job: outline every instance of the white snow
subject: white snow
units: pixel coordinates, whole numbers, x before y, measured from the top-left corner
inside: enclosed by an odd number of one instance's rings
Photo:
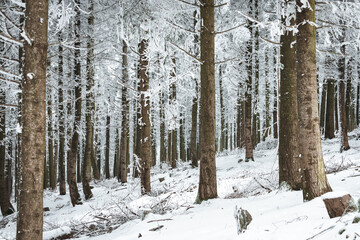
[[[302,191],[289,191],[278,187],[277,141],[269,139],[266,143],[259,144],[255,152],[255,162],[238,162],[239,159],[244,159],[244,150],[239,150],[219,155],[217,159],[218,198],[194,205],[198,189],[199,169],[193,169],[186,163],[179,162],[177,169],[170,170],[165,166],[152,169],[152,196],[141,196],[139,179],[129,178],[128,184],[122,185],[114,179],[92,183],[94,197],[78,206],[72,208],[68,194],[60,197],[58,192],[44,191],[44,207],[49,207],[50,211],[44,213],[44,238],[72,231],[74,238],[98,240],[133,240],[138,238],[140,233],[143,240],[182,240],[187,239],[226,240],[280,240],[284,239],[299,240],[315,239],[322,240],[359,239],[360,223],[352,225],[352,220],[360,213],[349,213],[342,217],[330,219],[321,196],[309,202],[302,202]],[[345,169],[327,175],[336,196],[345,192],[350,193],[357,203],[360,196],[360,143],[353,134],[350,138],[350,150],[339,153],[339,139],[323,141],[324,158],[327,169]],[[233,213],[236,206],[248,210],[253,219],[245,233],[237,236],[237,227]],[[16,221],[10,221],[5,228],[0,229],[0,239],[15,239]],[[148,231],[159,226],[164,226],[156,231]],[[78,189],[82,195],[81,183]],[[160,177],[165,179],[160,182]]]

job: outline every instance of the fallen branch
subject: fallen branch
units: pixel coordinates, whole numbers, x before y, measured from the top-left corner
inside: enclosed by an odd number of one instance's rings
[[[306,240],[310,240],[313,239],[318,236],[325,232],[334,228],[336,226],[332,226],[328,228],[323,230],[320,232],[311,237],[306,239]]]
[[[270,193],[272,190],[269,188],[264,186],[254,177],[255,182],[259,184],[260,186],[261,187],[266,190]]]
[[[164,221],[170,221],[174,219],[159,219],[157,220],[151,220],[146,223],[150,223]]]

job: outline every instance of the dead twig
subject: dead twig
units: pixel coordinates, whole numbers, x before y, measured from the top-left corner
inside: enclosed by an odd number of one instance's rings
[[[146,223],[150,223],[164,221],[170,221],[174,219],[159,219],[157,220],[151,220]]]

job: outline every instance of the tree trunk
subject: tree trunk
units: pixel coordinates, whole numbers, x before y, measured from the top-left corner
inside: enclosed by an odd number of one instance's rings
[[[202,0],[203,3],[200,8],[200,13],[202,21],[201,27],[200,38],[201,57],[200,58],[202,62],[201,67],[201,80],[200,113],[200,126],[199,130],[200,146],[200,176],[198,196],[198,201],[206,200],[217,197],[216,159],[215,158],[216,151],[215,147],[216,115],[215,90],[215,41],[214,0]]]
[[[105,158],[105,177],[106,179],[110,179],[110,126],[111,120],[109,112],[107,115],[106,128],[106,141]]]
[[[127,139],[129,131],[129,104],[128,97],[127,88],[123,86],[122,89],[122,119],[121,134],[120,155],[120,159],[118,181],[121,181],[121,183],[126,183],[127,181]],[[124,85],[127,85],[128,81],[128,71],[127,67],[128,63],[127,56],[128,52],[128,48],[127,44],[123,39],[122,44],[123,42],[123,47],[122,52],[123,50],[122,61],[122,81]]]
[[[223,100],[223,91],[222,80],[222,76],[221,65],[219,68],[219,80],[220,98],[220,136],[220,147],[219,151],[222,152],[224,151],[225,145],[225,112]]]
[[[190,147],[190,151],[191,163],[192,167],[198,167],[198,154],[197,143],[198,113],[198,101],[199,89],[198,78],[194,76],[195,90],[195,95],[193,99],[192,106],[192,115],[191,126]],[[199,35],[195,33],[194,38],[194,53],[198,58],[199,52]],[[196,30],[196,26],[198,22],[198,11],[196,10],[193,15],[194,17],[194,23],[193,28],[195,32]]]
[[[10,195],[8,190],[7,190],[5,178],[5,169],[6,155],[5,140],[6,136],[5,119],[6,108],[4,107],[0,107],[0,204],[1,212],[4,217],[10,215],[15,212],[15,211],[10,201]],[[0,103],[4,103],[6,98],[5,95],[5,91],[2,89],[0,89]],[[0,47],[1,45],[3,43],[0,43]]]
[[[245,160],[246,162],[251,161],[249,160],[254,161],[253,151],[254,147],[253,146],[253,142],[251,130],[252,124],[251,126],[252,116],[252,56],[252,40],[247,41],[247,78],[246,82],[245,101],[245,116],[244,121],[245,133],[244,137],[245,141],[245,149],[246,151],[245,156]],[[248,20],[248,27],[251,32],[252,30],[253,24]]]
[[[346,62],[345,57],[346,51],[345,44],[343,44],[342,45],[340,50],[341,50],[342,55],[339,59],[338,64],[338,69],[340,74],[339,79],[340,77],[339,88],[339,103],[340,121],[341,141],[340,152],[350,149],[347,132],[348,132],[348,127],[347,123],[348,123],[347,119],[348,117],[346,109],[345,82],[345,64]],[[342,35],[339,40],[342,43],[345,41],[345,33],[347,32],[343,28]]]
[[[59,112],[58,118],[59,124],[59,156],[58,160],[59,164],[58,166],[59,168],[58,173],[59,171],[58,181],[59,179],[59,189],[60,195],[64,195],[66,194],[66,190],[65,167],[65,135],[66,137],[65,128],[65,114],[64,103],[65,105],[63,94],[64,90],[63,89],[64,85],[63,84],[63,77],[64,73],[63,68],[63,47],[60,43],[58,50],[59,51],[58,68],[58,98],[59,108],[58,106]],[[59,41],[62,41],[61,32],[59,32],[58,37]]]
[[[185,162],[186,160],[185,140],[185,118],[181,111],[180,116],[180,157],[181,161]]]
[[[263,141],[267,140],[266,139],[271,133],[270,129],[271,129],[270,123],[271,119],[270,112],[270,80],[271,78],[269,74],[269,57],[267,51],[265,54],[265,62],[267,63],[265,69],[265,119],[264,126]]]
[[[85,200],[90,199],[93,195],[89,183],[91,179],[91,169],[94,147],[94,139],[93,114],[95,110],[94,105],[94,79],[94,70],[93,66],[94,50],[94,42],[92,34],[93,32],[94,18],[93,13],[93,1],[91,0],[89,1],[90,5],[89,10],[90,14],[88,19],[89,37],[88,35],[87,50],[86,77],[87,82],[86,87],[86,107],[85,118],[86,122],[85,151],[83,160],[82,171],[82,183]],[[97,178],[98,176],[98,171],[95,162],[95,167],[93,170],[95,176],[97,172]]]
[[[328,79],[327,82],[327,98],[326,115],[325,134],[325,138],[329,139],[333,139],[335,137],[334,120],[334,116],[335,98],[334,100],[335,94],[335,90],[334,86],[335,84],[335,80],[333,79]]]
[[[354,130],[354,116],[352,100],[352,80],[351,82],[352,77],[352,75],[351,77],[353,71],[352,66],[353,59],[351,56],[349,60],[348,59],[347,69],[346,90],[346,106],[347,126],[347,132],[350,132]],[[345,35],[345,30],[344,33]]]
[[[163,89],[160,93],[160,161],[161,163],[165,163],[166,161],[166,154],[165,137],[165,108],[164,110],[165,104],[164,94]]]
[[[33,240],[42,239],[43,227],[43,173],[46,143],[46,76],[48,36],[48,0],[40,0],[36,1],[26,0],[26,7],[25,16],[26,20],[24,29],[28,36],[31,36],[31,42],[24,41],[25,61],[23,74],[22,92],[23,96],[22,107],[22,146],[21,150],[22,154],[20,170],[20,187],[19,204],[16,235],[16,239],[21,240]]]
[[[334,82],[335,88],[335,101],[334,99],[335,105],[335,130],[338,131],[339,131],[339,113],[338,106],[339,100],[338,102],[339,95],[339,91],[338,84],[335,84]]]
[[[149,118],[150,110],[150,100],[148,95],[149,86],[148,65],[149,63],[147,55],[146,57],[148,46],[148,40],[143,39],[140,44],[140,62],[139,71],[140,81],[141,103],[141,117],[142,121],[141,126],[141,130],[142,134],[141,139],[141,162],[140,166],[141,170],[140,172],[141,176],[141,194],[148,194],[151,192],[150,181],[150,173],[151,151],[151,135],[150,116]]]
[[[327,82],[326,84],[324,80],[323,84],[321,97],[320,114],[320,130],[322,134],[324,132],[325,120],[325,112],[326,104],[327,88]]]
[[[56,171],[55,173],[56,167],[54,158],[54,137],[52,123],[53,123],[52,110],[52,105],[51,100],[52,96],[52,92],[51,91],[49,95],[48,106],[48,151],[49,171],[49,181],[50,182],[46,181],[47,174],[45,172],[44,183],[44,189],[48,188],[48,183],[50,183],[50,186],[52,190],[56,190]],[[46,167],[46,162],[45,164],[45,169]]]
[[[296,11],[296,22],[299,26],[298,29],[296,46],[297,56],[297,85],[298,103],[299,125],[299,147],[302,165],[303,174],[302,178],[303,182],[303,200],[310,200],[332,190],[327,180],[322,152],[319,124],[318,103],[316,67],[316,33],[315,26],[309,23],[315,22],[315,0],[309,0],[309,7],[303,6],[302,0],[296,0],[297,6],[302,12]]]
[[[279,110],[279,116],[280,120],[279,129],[279,147],[278,151],[279,159],[279,183],[286,182],[293,190],[297,190],[301,189],[301,172],[299,172],[300,167],[299,150],[299,145],[298,133],[299,129],[298,124],[297,93],[296,70],[296,47],[291,45],[297,40],[292,31],[286,31],[280,38],[281,43],[280,52],[280,60],[283,67],[281,71],[280,86],[280,95],[279,99],[280,103]],[[282,16],[282,23],[286,25],[287,19]],[[293,18],[290,22],[291,25],[295,24],[295,20]]]
[[[68,154],[67,169],[67,179],[69,187],[70,195],[71,202],[73,206],[81,204],[81,200],[80,195],[78,191],[77,184],[77,176],[76,174],[78,157],[79,137],[79,130],[81,118],[82,102],[81,98],[82,94],[81,79],[81,73],[80,50],[80,12],[79,8],[75,8],[75,14],[76,12],[75,21],[75,33],[76,39],[75,43],[74,58],[75,64],[74,71],[74,75],[76,84],[75,89],[75,113],[72,138],[70,142],[70,149]],[[80,3],[80,0],[75,0],[75,2],[79,7]]]

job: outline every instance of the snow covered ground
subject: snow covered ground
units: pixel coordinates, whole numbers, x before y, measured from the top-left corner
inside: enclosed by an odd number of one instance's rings
[[[218,191],[219,198],[203,202],[199,205],[194,203],[196,196],[199,176],[198,169],[193,169],[186,164],[181,164],[176,170],[170,170],[157,168],[152,171],[152,196],[140,196],[139,179],[130,179],[127,185],[121,185],[115,180],[107,180],[92,184],[94,197],[79,206],[72,207],[68,195],[59,196],[57,192],[46,191],[44,197],[44,207],[49,207],[50,211],[44,213],[44,239],[49,239],[66,233],[71,238],[105,240],[127,240],[140,238],[146,240],[179,240],[189,239],[224,240],[231,239],[252,240],[313,239],[317,240],[360,239],[360,223],[352,224],[353,219],[360,213],[350,213],[340,218],[330,219],[321,197],[304,204],[301,191],[290,191],[278,188],[278,171],[276,141],[270,140],[259,145],[255,152],[255,162],[237,162],[244,157],[244,151],[235,151],[217,157]],[[334,191],[345,191],[350,193],[357,202],[360,197],[360,140],[356,140],[354,132],[350,139],[351,150],[339,154],[339,139],[323,141],[323,150],[326,167],[329,172],[328,177]],[[253,219],[246,232],[238,236],[234,215],[235,205],[249,211]],[[15,239],[16,224],[14,216],[4,219],[0,218],[0,235],[0,239]],[[9,221],[5,228],[1,226],[5,221]]]

